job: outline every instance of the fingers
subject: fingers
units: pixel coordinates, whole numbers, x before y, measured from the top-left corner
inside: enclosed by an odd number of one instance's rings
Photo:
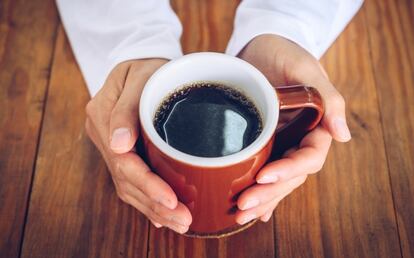
[[[117,102],[122,92],[123,86],[126,80],[126,75],[130,67],[129,63],[125,62],[118,65],[113,69],[107,78],[103,86],[100,90],[88,103],[86,107],[87,120],[89,124],[89,131],[86,127],[89,136],[91,137],[91,133],[95,133],[94,143],[100,142],[103,148],[99,151],[111,151],[108,143],[109,133],[109,125],[111,113]]]
[[[351,135],[346,121],[345,102],[344,98],[342,96],[336,89],[329,80],[327,73],[319,62],[315,60],[311,61],[306,61],[302,67],[309,67],[308,71],[301,75],[307,78],[306,74],[308,74],[310,84],[318,89],[324,101],[324,105],[325,111],[324,116],[322,120],[322,124],[330,133],[333,138],[337,141],[342,142],[346,142],[351,139]],[[313,76],[309,77],[309,74],[313,74]]]
[[[331,134],[334,139],[341,142],[349,141],[351,137],[346,121],[345,110],[345,103],[343,98],[329,80],[326,72],[318,61],[303,48],[287,39],[276,35],[265,34],[255,37],[239,54],[238,56],[252,64],[262,72],[274,86],[285,85],[303,84],[312,86],[318,89],[322,96],[325,103],[325,114],[322,123]]]
[[[236,221],[240,224],[244,224],[256,218],[260,218],[262,221],[267,222],[270,218],[273,212],[273,211],[280,201],[288,195],[295,189],[301,185],[306,181],[307,176],[303,175],[292,179],[286,182],[275,184],[262,185],[258,185],[254,186],[241,195],[238,202],[239,208],[246,200],[253,199],[260,200],[260,204],[256,206],[242,209],[237,211],[236,216]]]
[[[130,152],[134,145],[138,136],[138,114],[139,98],[145,83],[152,73],[167,61],[160,59],[149,59],[145,60],[137,60],[121,63],[112,70],[104,85],[94,98],[89,102],[86,108],[87,118],[85,125],[86,131],[103,156],[111,172],[113,180],[119,196],[122,200],[132,205],[146,215],[156,227],[165,225],[178,232],[184,232],[188,230],[188,226],[191,222],[191,214],[183,204],[178,202],[176,195],[166,182],[150,171],[147,165],[135,154]]]
[[[180,214],[184,213],[185,206],[180,202],[175,210],[171,211],[172,214],[168,214],[164,213],[163,214],[159,214],[163,208],[166,209],[161,205],[154,204],[148,206],[129,195],[127,195],[125,202],[131,205],[142,213],[148,218],[155,223],[160,224],[158,225],[163,225],[181,234],[188,231],[189,224],[181,224],[182,222],[176,219],[179,216],[176,214]]]
[[[269,211],[274,209],[278,204],[286,195],[274,199],[267,203],[251,209],[244,211],[240,211],[239,209],[236,213],[236,222],[241,225],[243,225],[257,218],[264,216]]]
[[[347,142],[352,138],[346,121],[345,106],[345,102],[342,96],[331,83],[326,72],[318,61],[309,55],[298,51],[301,53],[302,60],[295,62],[294,67],[290,67],[291,71],[288,71],[289,75],[289,81],[292,82],[307,84],[316,88],[320,93],[324,102],[325,113],[322,122],[323,126],[328,130],[334,139],[340,142]],[[301,58],[299,57],[296,59],[300,60]]]
[[[263,222],[268,222],[270,219],[273,213],[273,211],[275,207],[274,208],[268,211],[263,215],[260,217],[260,220]]]
[[[148,217],[155,227],[166,226],[177,232],[182,233],[186,232],[192,221],[191,213],[185,205],[177,201],[176,195],[166,182],[150,171],[143,161],[135,153],[128,153],[117,156],[118,170],[113,176],[118,195],[125,202],[133,206]]]
[[[150,220],[153,225],[157,228],[161,228],[162,226],[162,225],[158,223],[153,221],[154,220]]]
[[[238,199],[237,203],[239,210],[247,210],[269,202],[274,199],[287,193],[289,193],[294,189],[301,185],[306,181],[307,175],[302,175],[284,182],[279,181],[275,183],[263,184],[257,184],[249,188],[242,193]]]
[[[345,111],[345,102],[343,98],[333,86],[329,83],[326,88],[321,94],[325,102],[325,113],[322,122],[323,126],[329,131],[334,139],[340,142],[346,142],[351,139],[351,135],[349,129],[347,125]]]
[[[138,137],[138,114],[139,92],[145,82],[141,80],[133,80],[133,74],[135,71],[131,68],[129,68],[127,78],[122,93],[111,113],[110,122],[110,146],[113,152],[118,153],[126,153],[132,149]]]
[[[116,153],[125,153],[129,151],[133,148],[138,137],[138,126],[139,100],[145,84],[154,71],[166,61],[164,60],[155,60],[150,64],[143,66],[141,62],[137,62],[133,63],[128,71],[122,93],[111,113],[110,124],[110,148]]]
[[[191,224],[192,220],[191,214],[186,206],[179,202],[175,209],[168,209],[163,205],[159,203],[154,201],[146,196],[141,190],[132,185],[128,183],[120,183],[120,188],[122,188],[126,195],[132,198],[142,204],[147,208],[145,213],[150,213],[149,216],[150,219],[159,224],[169,226],[167,225],[177,224],[188,227]]]
[[[178,203],[177,197],[174,192],[169,185],[158,176],[155,173],[151,172],[149,168],[144,162],[141,158],[134,153],[127,153],[121,155],[117,157],[118,169],[117,173],[114,176],[119,178],[120,180],[129,182],[137,188],[141,190],[146,196],[155,202],[160,203],[166,207],[170,209],[175,209]]]
[[[314,130],[304,137],[301,142],[298,150],[290,153],[282,159],[269,163],[260,171],[256,177],[256,181],[260,184],[273,183],[279,181],[285,181],[301,175],[309,174],[318,172],[322,167],[324,163],[331,143],[332,137],[326,129],[320,126],[314,129]]]

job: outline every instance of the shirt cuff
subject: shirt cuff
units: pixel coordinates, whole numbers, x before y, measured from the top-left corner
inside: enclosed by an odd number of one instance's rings
[[[285,17],[274,17],[263,16],[259,17],[256,17],[239,25],[234,31],[226,50],[227,54],[235,56],[239,54],[240,52],[251,40],[260,35],[267,34],[273,34],[281,36],[296,43],[309,52],[312,53],[316,46],[309,42],[305,35],[306,33],[295,20]]]
[[[130,1],[130,9],[125,10],[111,0],[84,1],[80,0],[58,0],[57,5],[60,12],[62,21],[75,57],[85,80],[89,92],[92,97],[100,90],[111,70],[119,63],[130,60],[149,58],[158,58],[173,59],[181,56],[182,52],[179,39],[181,34],[181,27],[178,19],[172,11],[167,0],[161,2],[155,1]],[[91,17],[84,14],[89,12]],[[111,2],[114,7],[110,7]]]
[[[294,42],[306,50],[317,59],[321,57],[331,45],[358,11],[363,4],[363,0],[348,0],[338,2],[338,6],[332,15],[333,19],[330,21],[321,19],[318,23],[315,21],[308,23],[294,15],[287,12],[256,8],[239,7],[235,24],[235,28],[226,50],[226,53],[235,56],[253,39],[259,35],[268,34],[278,35]]]

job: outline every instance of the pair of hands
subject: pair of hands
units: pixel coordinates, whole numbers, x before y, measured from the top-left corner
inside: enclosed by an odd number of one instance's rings
[[[324,99],[325,113],[321,125],[305,136],[298,147],[287,151],[282,159],[267,164],[258,174],[256,178],[257,183],[242,193],[237,201],[238,209],[235,220],[241,225],[259,217],[264,222],[268,221],[279,202],[295,189],[305,182],[307,175],[318,172],[324,164],[332,139],[342,142],[350,140],[351,136],[345,120],[345,101],[330,82],[326,73],[318,61],[302,48],[285,38],[273,35],[262,35],[253,39],[238,56],[259,69],[274,86],[297,84],[310,85],[318,89]],[[154,72],[168,61],[163,59],[142,59],[124,62],[116,66],[109,75],[103,87],[87,106],[86,131],[103,156],[109,168],[117,193],[121,200],[131,205],[147,216],[156,227],[166,226],[179,233],[186,232],[192,220],[191,215],[187,207],[179,201],[170,186],[154,173],[150,169],[138,155],[132,151],[139,135],[138,128],[138,115],[139,99],[145,83]]]

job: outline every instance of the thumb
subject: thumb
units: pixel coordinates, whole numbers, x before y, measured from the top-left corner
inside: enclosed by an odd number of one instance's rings
[[[346,142],[351,139],[351,135],[346,121],[345,102],[342,96],[329,81],[330,80],[325,79],[320,83],[318,88],[324,100],[325,108],[325,112],[324,116],[322,120],[322,124],[330,133],[335,140],[341,142]]]
[[[140,93],[143,86],[144,82],[138,83],[131,77],[132,68],[130,68],[121,94],[117,102],[112,111],[110,121],[110,147],[113,152],[120,154],[128,152],[133,148],[138,137],[138,110]]]
[[[324,107],[325,111],[321,123],[326,130],[328,130],[332,137],[337,141],[342,142],[346,142],[350,140],[351,136],[346,120],[345,100],[330,81],[327,73],[319,62],[311,56],[310,61],[304,62],[302,64],[299,68],[293,70],[293,75],[290,75],[291,81],[302,83],[315,87],[321,95],[324,102]]]
[[[138,137],[138,105],[139,97],[136,93],[134,94],[127,94],[127,90],[124,90],[120,97],[111,114],[110,127],[110,147],[112,151],[119,154],[129,152],[133,148]]]
[[[133,61],[126,77],[126,81],[120,97],[113,110],[112,111],[110,125],[110,146],[113,152],[120,154],[128,152],[133,148],[138,137],[139,106],[139,102],[142,91],[146,82],[153,73],[162,65],[168,61],[164,59],[144,59],[142,60],[137,60]]]
[[[352,138],[346,120],[346,115],[345,102],[343,97],[336,89],[330,81],[326,72],[320,63],[316,60],[310,62],[306,63],[305,69],[298,69],[299,74],[296,74],[295,78],[302,78],[300,82],[310,85],[316,88],[321,95],[324,102],[324,107],[325,111],[321,123],[326,130],[328,130],[332,137],[337,141],[342,142],[347,142]],[[307,77],[306,81],[302,79]]]

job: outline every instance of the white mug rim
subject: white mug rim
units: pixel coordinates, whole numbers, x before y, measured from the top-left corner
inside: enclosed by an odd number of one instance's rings
[[[259,70],[249,63],[236,57],[220,53],[212,52],[199,52],[185,55],[181,57],[170,61],[158,69],[149,79],[146,83],[142,92],[139,107],[139,118],[141,126],[149,140],[164,154],[175,160],[192,166],[209,168],[216,167],[224,167],[236,164],[246,160],[252,157],[262,150],[269,142],[275,132],[277,125],[279,113],[279,100],[276,91],[264,75]],[[173,67],[182,62],[188,62],[189,59],[197,60],[199,58],[215,58],[219,60],[224,58],[233,63],[235,67],[240,67],[245,70],[242,72],[249,72],[257,82],[257,86],[265,93],[266,108],[270,115],[263,119],[267,119],[260,135],[250,145],[238,152],[226,156],[218,157],[201,157],[188,154],[178,150],[167,144],[158,134],[153,124],[153,114],[145,111],[151,103],[150,95],[153,90],[157,89],[156,84],[159,77],[169,69],[176,69]],[[166,97],[173,91],[164,93]],[[215,81],[213,77],[211,81]],[[254,102],[256,100],[250,99]]]

